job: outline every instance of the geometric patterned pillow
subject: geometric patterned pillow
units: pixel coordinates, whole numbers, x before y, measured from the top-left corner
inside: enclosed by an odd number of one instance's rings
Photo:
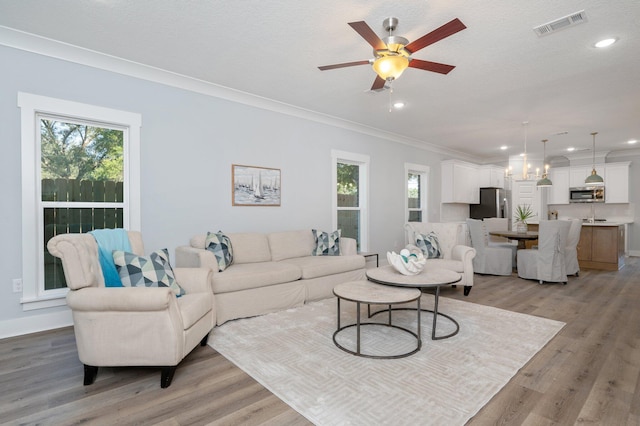
[[[233,263],[233,251],[230,239],[220,231],[217,233],[208,232],[205,242],[205,248],[213,253],[216,258],[218,265],[218,271],[221,272]]]
[[[312,253],[315,256],[340,256],[340,242],[341,230],[339,229],[331,233],[327,233],[313,229],[312,230],[316,246]]]
[[[139,256],[132,253],[116,250],[113,251],[113,259],[124,287],[170,287],[177,297],[184,295],[185,291],[180,287],[175,279],[174,273],[169,262],[169,257],[167,248],[152,253],[148,256]]]
[[[417,233],[416,238],[416,244],[422,251],[427,258],[443,258],[442,253],[438,239],[437,234],[432,231],[427,235]]]

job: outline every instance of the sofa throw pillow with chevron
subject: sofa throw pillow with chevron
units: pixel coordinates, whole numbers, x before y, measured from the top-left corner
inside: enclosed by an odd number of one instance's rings
[[[416,244],[422,251],[424,255],[428,258],[441,258],[443,257],[438,238],[436,233],[433,231],[426,235],[422,234],[416,234]]]
[[[312,229],[315,242],[315,247],[311,254],[315,256],[340,256],[340,242],[341,230],[339,229],[330,233],[325,232]]]
[[[168,249],[163,249],[154,252],[147,256],[139,256],[135,254],[118,250],[113,250],[113,260],[121,280],[124,287],[169,287],[179,297],[185,294],[185,290],[180,287],[175,279],[174,273],[169,261]]]
[[[233,263],[233,251],[231,242],[228,236],[225,235],[221,230],[216,233],[208,232],[205,242],[205,248],[213,253],[218,263],[218,270],[220,273]]]

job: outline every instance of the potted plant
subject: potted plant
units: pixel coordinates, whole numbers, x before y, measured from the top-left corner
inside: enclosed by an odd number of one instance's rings
[[[535,216],[533,211],[530,205],[525,204],[523,205],[518,205],[515,210],[515,215],[514,215],[516,222],[516,232],[521,233],[526,233],[528,228],[527,227],[527,220]]]

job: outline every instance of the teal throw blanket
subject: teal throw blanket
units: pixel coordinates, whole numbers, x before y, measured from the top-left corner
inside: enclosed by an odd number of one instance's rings
[[[102,269],[106,287],[123,287],[121,280],[114,264],[112,252],[116,250],[131,252],[131,248],[128,236],[127,231],[123,229],[101,229],[88,232],[95,238],[98,246],[99,260]]]

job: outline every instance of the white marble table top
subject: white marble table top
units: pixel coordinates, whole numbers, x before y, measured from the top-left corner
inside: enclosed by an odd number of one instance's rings
[[[352,281],[336,285],[333,291],[334,295],[345,300],[370,304],[394,304],[410,302],[416,300],[420,297],[421,293],[419,289],[398,288],[377,284],[367,281]]]
[[[400,273],[391,265],[366,270],[366,274],[369,279],[377,283],[398,286],[402,286],[418,288],[427,287],[436,287],[444,285],[454,284],[460,281],[462,277],[460,273],[445,269],[431,269],[427,266],[423,271],[416,275],[411,276],[407,276]]]

